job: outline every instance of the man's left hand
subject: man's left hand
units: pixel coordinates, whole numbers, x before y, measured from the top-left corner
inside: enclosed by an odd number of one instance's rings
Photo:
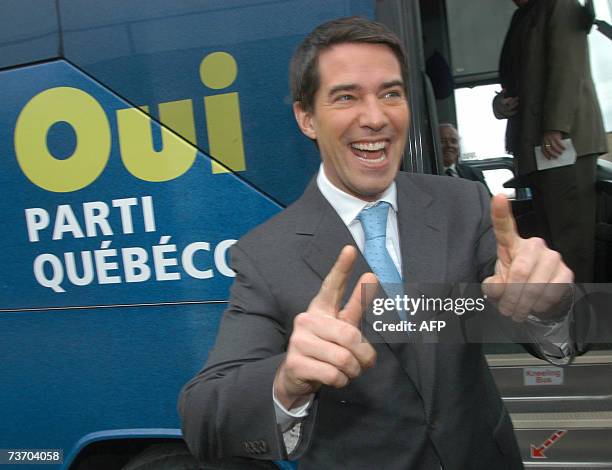
[[[561,132],[557,131],[547,131],[543,134],[542,143],[542,152],[544,156],[548,159],[558,158],[562,154],[565,149],[565,146],[562,141],[562,136]]]
[[[491,217],[497,243],[497,262],[494,274],[483,281],[483,291],[489,299],[496,303],[501,314],[512,317],[513,321],[522,322],[530,315],[534,315],[540,319],[545,320],[566,312],[570,305],[567,301],[574,275],[562,260],[559,253],[548,248],[543,240],[539,238],[522,239],[518,233],[508,199],[503,195],[496,195],[491,201]]]

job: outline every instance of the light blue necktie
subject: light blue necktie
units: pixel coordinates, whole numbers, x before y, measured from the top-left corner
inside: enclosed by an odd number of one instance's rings
[[[402,279],[386,247],[386,237],[387,221],[389,206],[389,202],[380,202],[379,204],[362,210],[357,217],[361,222],[365,235],[364,256],[370,266],[383,286],[388,295],[392,295],[384,285],[387,284],[402,284]]]

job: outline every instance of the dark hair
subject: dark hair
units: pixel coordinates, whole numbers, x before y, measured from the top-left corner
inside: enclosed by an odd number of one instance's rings
[[[318,58],[320,53],[336,44],[349,43],[359,43],[380,44],[388,46],[392,51],[399,62],[405,90],[407,93],[408,79],[408,71],[405,53],[398,37],[383,24],[361,17],[347,17],[329,21],[320,25],[311,32],[296,49],[290,65],[290,85],[293,102],[300,102],[303,110],[312,111],[314,107],[314,96],[320,85],[320,79],[318,69]]]

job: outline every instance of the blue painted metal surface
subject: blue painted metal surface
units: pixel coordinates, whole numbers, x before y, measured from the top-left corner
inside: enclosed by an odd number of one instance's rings
[[[62,23],[61,36],[67,59],[0,71],[0,213],[4,216],[1,232],[5,245],[0,280],[0,328],[4,335],[0,348],[2,381],[0,393],[0,448],[62,448],[66,458],[73,458],[89,436],[128,434],[135,429],[154,437],[160,429],[178,430],[176,400],[180,387],[200,369],[214,340],[232,276],[227,267],[227,246],[251,228],[270,217],[299,195],[319,163],[314,146],[300,135],[293,121],[287,85],[287,65],[293,49],[309,28],[329,18],[351,14],[374,15],[372,0],[304,1],[159,1],[135,2],[58,0]],[[246,168],[235,172],[214,173],[208,154],[209,125],[234,126],[237,121],[209,114],[204,99],[233,93],[237,96]],[[206,87],[199,74],[200,63],[209,54],[222,51],[231,55],[238,66],[235,81],[223,89]],[[192,108],[194,117],[178,116],[183,126],[192,122],[197,148],[156,122],[163,107],[178,105],[181,110]],[[31,30],[42,30],[58,18],[49,10],[47,23],[38,17],[47,3],[41,0]],[[13,56],[13,65],[54,55]],[[58,162],[73,162],[78,155],[83,165],[58,169]],[[146,106],[153,120],[130,105]],[[175,163],[178,154],[188,157],[181,169]],[[2,35],[0,49],[9,41]]]
[[[131,436],[126,430],[142,428],[141,436],[159,436],[153,431],[158,428],[179,428],[175,402],[180,388],[202,365],[202,359],[213,343],[218,327],[218,319],[225,305],[221,303],[189,306],[92,309],[69,311],[2,313],[0,320],[4,338],[0,346],[2,361],[3,384],[0,399],[1,418],[0,439],[4,448],[62,448],[66,457],[81,438],[95,431],[114,430],[117,436]]]
[[[122,151],[117,116],[130,106],[64,61],[59,61],[0,73],[0,98],[4,108],[0,124],[5,129],[24,129],[26,142],[44,137],[43,132],[29,129],[47,109],[33,109],[31,116],[23,110],[26,105],[36,106],[34,98],[68,87],[71,95],[88,97],[94,110],[98,108],[104,117],[90,139],[80,135],[79,146],[85,146],[88,139],[101,146],[106,142],[110,147],[110,153],[101,173],[82,189],[68,192],[47,191],[31,181],[23,170],[23,159],[32,159],[34,167],[42,158],[27,153],[29,146],[20,152],[10,139],[0,140],[0,154],[6,156],[0,181],[6,194],[19,195],[19,201],[11,197],[0,198],[0,213],[16,227],[4,235],[5,246],[9,248],[0,277],[0,288],[5,294],[4,308],[22,308],[210,300],[224,300],[233,277],[223,274],[225,249],[221,260],[214,260],[214,250],[219,245],[238,238],[250,228],[268,218],[278,210],[278,206],[255,191],[232,173],[213,174],[209,158],[175,136],[168,136],[193,156],[193,163],[179,176],[164,182],[147,181],[127,170],[126,161],[140,156],[134,152]],[[128,282],[127,265],[122,256],[127,248],[140,248],[147,252],[150,274],[145,281]],[[144,116],[147,133],[133,133],[124,125],[123,137],[139,141],[151,139],[150,133],[160,133],[159,125]],[[189,274],[181,258],[188,246],[197,249],[191,258],[198,273],[210,270],[210,278],[200,279]],[[100,276],[97,254],[108,243],[109,250],[116,250],[105,262],[118,264]],[[153,264],[155,246],[175,247],[162,256],[168,261],[177,260],[161,270]],[[94,266],[95,275],[90,283],[80,286],[69,280],[69,272],[84,278],[84,265]],[[91,203],[108,211],[106,223],[91,225],[96,212]],[[65,154],[67,149],[55,147],[51,127],[46,139],[49,154]],[[49,254],[38,280],[33,275],[36,258]],[[86,154],[84,165],[91,167],[104,159],[104,155]],[[131,199],[128,218],[113,201]],[[91,119],[86,110],[70,124],[76,126]],[[69,114],[61,109],[54,109],[53,119],[64,119]],[[76,270],[71,269],[65,253],[74,253]],[[150,207],[149,226],[154,222],[154,230],[147,231],[147,219],[143,214]],[[42,177],[48,185],[58,181],[56,175]],[[80,176],[75,174],[67,178],[66,185]],[[209,250],[193,243],[209,243]],[[101,128],[105,128],[111,134],[105,139]],[[73,146],[74,137],[69,137],[67,147]],[[171,161],[174,155],[166,155],[164,159]],[[173,175],[170,171],[162,170],[163,175]],[[165,244],[162,237],[171,237]],[[130,218],[131,228],[125,225]]]
[[[60,37],[58,16],[56,6],[56,0],[3,0],[0,7],[0,58],[0,68],[19,65],[44,60],[60,57]]]

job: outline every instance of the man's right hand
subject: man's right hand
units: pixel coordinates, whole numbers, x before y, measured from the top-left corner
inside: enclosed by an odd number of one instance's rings
[[[502,92],[496,95],[493,101],[493,109],[496,119],[507,119],[516,115],[519,109],[519,97],[505,97],[505,90],[502,90]]]
[[[324,280],[318,293],[311,302],[306,312],[298,314],[294,321],[294,329],[289,341],[286,358],[277,371],[273,386],[276,399],[288,410],[306,402],[310,394],[316,392],[322,384],[339,388],[346,386],[350,381],[375,364],[376,351],[362,336],[359,327],[364,308],[361,300],[362,284],[374,284],[378,282],[374,274],[366,273],[359,280],[347,304],[341,309],[343,294],[357,254],[353,246],[344,246],[336,262]],[[375,289],[365,289],[374,295]],[[371,299],[365,299],[367,305]]]

